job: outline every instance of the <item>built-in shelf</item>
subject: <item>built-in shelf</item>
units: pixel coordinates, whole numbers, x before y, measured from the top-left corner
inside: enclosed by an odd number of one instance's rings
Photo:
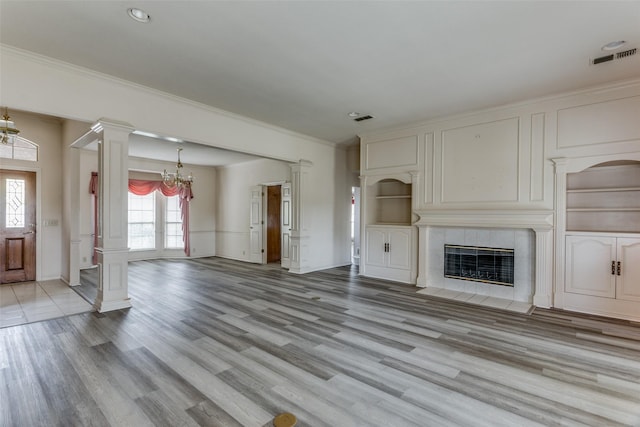
[[[627,164],[609,165],[592,167],[583,171],[567,175],[566,204],[566,231],[613,232],[621,232],[632,233],[640,231],[640,165],[635,161]]]
[[[390,225],[410,225],[412,217],[412,205],[411,184],[400,181],[396,179],[383,179],[373,184],[367,188],[369,199],[369,204],[367,214],[367,224]]]

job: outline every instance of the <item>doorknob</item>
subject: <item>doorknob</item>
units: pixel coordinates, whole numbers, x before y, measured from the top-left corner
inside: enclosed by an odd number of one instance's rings
[[[30,231],[22,233],[25,235],[30,234],[35,234],[35,231]]]

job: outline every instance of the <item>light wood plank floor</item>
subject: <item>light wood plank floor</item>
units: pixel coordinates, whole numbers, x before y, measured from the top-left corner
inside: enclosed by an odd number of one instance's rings
[[[130,262],[129,273],[133,309],[102,314],[90,313],[0,329],[0,423],[4,426],[268,426],[275,415],[286,410],[297,415],[300,426],[522,426],[543,425],[640,426],[640,324],[545,310],[526,315],[475,306],[416,293],[414,287],[358,277],[349,267],[295,276],[279,269],[214,258]],[[83,281],[94,281],[95,270],[83,273]]]

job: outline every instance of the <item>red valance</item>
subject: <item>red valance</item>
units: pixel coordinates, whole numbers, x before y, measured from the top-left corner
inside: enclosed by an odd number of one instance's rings
[[[190,256],[189,217],[189,203],[194,197],[190,186],[179,187],[177,186],[168,186],[162,181],[129,179],[128,184],[128,191],[137,195],[147,195],[154,191],[159,191],[164,195],[168,197],[179,196],[179,204],[181,211],[184,251],[187,256]],[[98,224],[97,220],[98,210],[98,172],[92,172],[89,187],[90,194],[94,195],[94,244],[93,263],[97,264],[97,252],[95,251],[98,241]]]

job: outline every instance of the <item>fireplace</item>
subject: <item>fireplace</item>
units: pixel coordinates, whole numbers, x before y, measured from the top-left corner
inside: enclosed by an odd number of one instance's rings
[[[506,286],[514,287],[514,250],[510,249],[444,244],[444,277],[449,278]]]

